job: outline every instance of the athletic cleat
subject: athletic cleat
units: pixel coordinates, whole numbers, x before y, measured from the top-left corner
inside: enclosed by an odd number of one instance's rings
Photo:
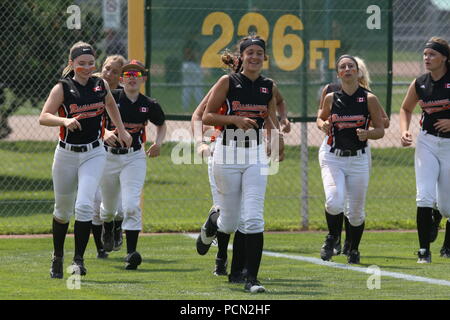
[[[136,251],[135,252],[128,254],[125,259],[126,264],[125,265],[125,269],[128,270],[136,270],[138,266],[142,263],[142,258],[140,254]]]
[[[52,259],[52,263],[50,271],[50,276],[51,278],[62,279],[63,277],[63,257],[55,257],[55,255]]]
[[[80,257],[76,256],[73,261],[72,264],[72,274],[75,275],[85,276],[87,274],[87,270],[84,265],[84,259]]]
[[[431,254],[430,250],[426,249],[419,249],[418,254],[417,252],[418,258],[417,264],[418,263],[422,264],[431,263]]]
[[[98,249],[97,258],[100,259],[104,259],[108,258],[108,254],[104,249],[100,249],[99,251]]]
[[[109,231],[106,231],[104,226],[103,225],[101,239],[102,240],[103,248],[106,252],[110,252],[113,250],[114,244],[114,236],[112,230],[108,232]]]
[[[346,256],[348,256],[348,255],[350,251],[350,241],[346,240],[345,239],[344,244],[342,251],[342,254]]]
[[[356,250],[354,249],[350,251],[347,257],[347,260],[349,264],[360,264],[360,254],[358,250]]]
[[[208,251],[212,243],[216,237],[217,231],[217,225],[212,222],[211,216],[214,214],[219,213],[219,209],[213,206],[209,213],[208,218],[202,227],[199,235],[197,239],[196,244],[197,252],[201,255],[205,255]]]
[[[433,221],[432,224],[430,235],[430,243],[434,242],[436,239],[438,235],[440,225],[441,219],[442,221],[442,216],[438,210],[433,209],[432,212]]]
[[[228,275],[227,270],[227,261],[226,259],[216,258],[215,262],[215,266],[214,275],[219,276],[224,276]]]
[[[340,255],[341,253],[341,239],[340,236],[338,242],[337,240],[333,249],[333,255]]]
[[[228,276],[228,282],[231,283],[240,283],[238,284],[245,283],[246,281],[246,277],[243,272],[241,272],[237,274],[231,274],[231,272]]]
[[[450,258],[450,249],[449,247],[445,247],[443,246],[440,251],[440,256],[446,258]]]
[[[117,228],[114,228],[113,236],[114,240],[113,247],[113,251],[118,251],[121,249],[123,242],[123,236],[122,229],[119,225]]]
[[[321,249],[320,253],[321,259],[325,261],[329,261],[333,255],[334,251],[335,243],[336,243],[336,239],[335,237],[331,235],[327,235],[324,243]]]
[[[246,292],[247,291],[248,291],[252,293],[262,293],[266,291],[264,287],[262,286],[258,280],[254,279],[250,280],[249,278],[248,280],[246,280],[244,288]]]

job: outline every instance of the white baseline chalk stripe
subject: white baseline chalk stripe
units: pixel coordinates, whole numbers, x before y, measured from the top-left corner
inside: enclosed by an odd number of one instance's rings
[[[283,258],[301,261],[334,268],[354,271],[369,274],[374,273],[369,271],[368,272],[369,268],[358,267],[345,264],[336,263],[334,262],[324,261],[318,258],[309,257],[283,254],[274,252],[267,251],[263,251],[263,254],[269,256],[279,258]],[[405,280],[407,281],[420,282],[439,285],[450,286],[450,281],[438,279],[429,278],[417,276],[394,272],[382,271],[381,269],[380,276],[385,276]],[[196,239],[198,234],[186,234],[189,238]],[[227,248],[232,249],[231,245]]]

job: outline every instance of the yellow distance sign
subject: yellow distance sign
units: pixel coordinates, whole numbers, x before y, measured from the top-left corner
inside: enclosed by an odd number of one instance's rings
[[[271,45],[273,55],[273,59],[278,68],[285,71],[293,71],[297,69],[302,65],[305,55],[305,46],[302,38],[297,33],[287,33],[288,29],[295,32],[304,30],[304,26],[301,20],[298,16],[290,14],[285,14],[278,18],[274,26]],[[206,68],[223,68],[223,64],[221,60],[221,53],[224,49],[233,47],[234,24],[230,16],[223,12],[212,12],[205,17],[202,26],[202,35],[209,36],[213,35],[216,26],[220,28],[221,32],[219,36],[205,51],[201,60],[201,67]],[[268,21],[262,14],[251,12],[242,16],[238,24],[237,31],[237,36],[242,37],[247,35],[252,31],[268,42],[270,35],[270,26]],[[328,65],[330,69],[334,69],[336,55],[336,51],[340,46],[340,40],[310,40],[309,45],[310,55],[309,68],[315,70],[317,60],[324,59],[323,54],[319,49],[329,50],[328,59]],[[269,61],[266,61],[263,66],[264,70],[269,67]],[[290,56],[286,55],[286,47],[290,47]]]

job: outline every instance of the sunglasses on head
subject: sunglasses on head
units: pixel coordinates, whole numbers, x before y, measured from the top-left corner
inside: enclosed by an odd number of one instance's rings
[[[136,77],[134,78],[141,77],[143,76],[142,72],[138,71],[125,71],[127,72],[123,72],[122,75],[125,78]]]

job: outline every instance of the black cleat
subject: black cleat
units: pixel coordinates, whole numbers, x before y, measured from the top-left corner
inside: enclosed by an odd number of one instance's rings
[[[116,227],[118,228],[114,228],[113,237],[114,238],[113,251],[118,251],[121,249],[123,242],[123,235],[121,226]]]
[[[344,245],[342,250],[342,254],[346,256],[348,256],[350,251],[350,241],[347,240],[347,238],[344,242]]]
[[[246,292],[247,291],[253,293],[262,293],[266,291],[265,289],[258,280],[254,279],[249,279],[247,280],[246,280],[244,288]]]
[[[450,258],[450,248],[448,247],[443,246],[440,251],[440,256],[446,258]]]
[[[324,243],[321,249],[320,253],[321,259],[325,261],[329,261],[333,255],[334,251],[335,243],[336,243],[336,239],[335,237],[331,235],[327,235]]]
[[[113,231],[106,231],[105,227],[103,225],[101,239],[102,240],[103,248],[106,252],[110,252],[113,250],[114,244],[114,238]]]
[[[354,249],[350,251],[347,257],[347,260],[349,264],[360,264],[360,254],[358,250],[356,250]]]
[[[108,258],[108,254],[104,249],[100,249],[99,251],[98,249],[97,258],[100,259],[104,259]]]
[[[136,251],[135,252],[128,254],[125,259],[126,264],[125,265],[125,269],[128,270],[136,270],[138,266],[142,263],[142,258],[140,254]]]
[[[333,249],[333,255],[340,255],[341,253],[341,239],[339,236],[338,242],[337,240]]]
[[[431,254],[430,250],[426,249],[419,249],[418,254],[417,252],[418,258],[418,259],[417,263],[424,264],[431,263]]]
[[[51,278],[62,279],[63,277],[63,257],[56,257],[54,256],[52,260],[52,263],[50,271],[50,276]]]
[[[430,243],[434,242],[436,239],[438,235],[440,225],[441,219],[442,221],[442,216],[438,210],[433,209],[432,212],[433,221],[432,224],[430,235]]]
[[[224,276],[228,275],[227,270],[227,261],[226,259],[216,258],[215,262],[215,266],[214,275],[219,276]]]
[[[208,218],[202,227],[199,235],[197,239],[196,244],[197,252],[201,255],[205,255],[208,251],[217,234],[217,225],[212,221],[211,216],[214,214],[219,213],[219,209],[214,206],[210,210],[209,215],[208,213]]]
[[[85,276],[87,274],[87,270],[84,265],[84,259],[80,257],[76,256],[73,261],[72,264],[72,274],[75,275]]]

